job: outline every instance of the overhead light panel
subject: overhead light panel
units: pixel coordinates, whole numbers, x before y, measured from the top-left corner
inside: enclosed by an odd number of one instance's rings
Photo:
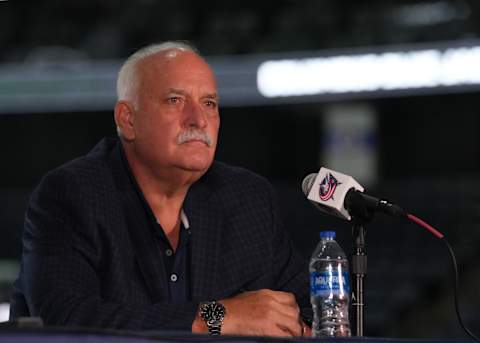
[[[259,93],[266,98],[366,92],[445,87],[464,85],[480,84],[480,45],[469,47],[449,48],[444,50],[436,49],[343,55],[297,59],[268,60],[260,64],[257,71],[257,85]]]

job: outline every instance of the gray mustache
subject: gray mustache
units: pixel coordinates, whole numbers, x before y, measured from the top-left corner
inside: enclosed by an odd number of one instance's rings
[[[206,145],[210,147],[212,144],[212,140],[210,136],[206,132],[199,130],[187,130],[189,131],[184,131],[180,133],[177,139],[177,142],[179,145],[193,140],[199,140],[203,141]]]

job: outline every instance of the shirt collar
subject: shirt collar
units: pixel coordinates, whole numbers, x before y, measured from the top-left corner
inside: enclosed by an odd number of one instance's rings
[[[183,209],[183,208],[181,209],[180,218],[182,223],[185,229],[190,229],[190,226],[188,218]]]
[[[188,218],[183,209],[183,208],[181,209],[180,218],[181,222],[184,228],[188,230],[189,228],[190,230],[190,226]],[[160,224],[158,220],[156,220],[158,224]]]

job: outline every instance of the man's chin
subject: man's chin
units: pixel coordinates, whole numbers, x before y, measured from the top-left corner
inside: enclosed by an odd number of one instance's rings
[[[200,161],[190,160],[190,161],[183,163],[179,166],[183,171],[202,174],[206,172],[210,167],[213,161],[214,160],[208,161]]]

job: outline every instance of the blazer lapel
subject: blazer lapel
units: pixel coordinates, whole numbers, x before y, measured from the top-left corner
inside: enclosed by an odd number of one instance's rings
[[[198,181],[190,189],[184,203],[184,209],[189,221],[191,232],[191,284],[192,300],[195,302],[211,300],[215,298],[218,280],[217,267],[218,263],[221,239],[222,217],[218,207],[210,198],[211,186],[205,179],[209,177],[205,174],[204,178]]]
[[[127,162],[123,160],[124,156],[119,143],[117,147],[113,152],[110,161],[114,178],[123,209],[125,221],[134,249],[134,253],[140,270],[143,276],[145,284],[151,297],[152,301],[156,302],[168,299],[168,292],[167,277],[162,257],[155,245],[153,234],[152,219],[150,218],[148,206],[142,195],[139,191],[135,181],[129,169]]]
[[[222,215],[218,206],[210,197],[216,182],[215,176],[209,171],[191,187],[186,197],[183,208],[189,221],[191,232],[191,249],[190,280],[192,301],[196,302],[214,299],[219,287],[217,269],[221,241]],[[124,211],[126,222],[134,248],[137,261],[152,299],[155,302],[168,299],[168,281],[161,254],[159,254],[154,244],[152,232],[152,221],[149,217],[150,210],[140,191],[125,159],[119,143],[117,147],[113,152],[110,161],[112,170]]]

